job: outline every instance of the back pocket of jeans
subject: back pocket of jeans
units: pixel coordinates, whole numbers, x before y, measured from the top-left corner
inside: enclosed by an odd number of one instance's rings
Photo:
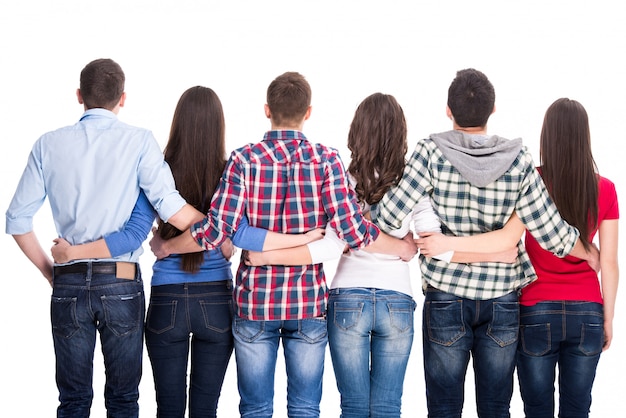
[[[357,325],[361,316],[364,305],[364,302],[349,302],[343,301],[341,302],[333,302],[332,308],[333,310],[333,319],[335,326],[343,330],[347,330]]]
[[[541,324],[523,325],[520,328],[521,347],[523,352],[531,356],[542,356],[551,350],[551,328],[549,323],[545,323]]]
[[[503,347],[514,343],[518,341],[519,329],[519,304],[516,302],[493,302],[492,321],[488,330],[488,334],[499,346]]]
[[[603,324],[587,323],[583,323],[581,331],[581,340],[579,348],[586,356],[593,356],[601,353],[604,343],[604,333]]]
[[[146,329],[155,334],[161,334],[174,328],[176,316],[177,300],[164,303],[158,303],[152,302],[149,304],[146,321]]]
[[[51,314],[52,328],[55,335],[65,338],[70,338],[79,328],[79,327],[76,315],[76,303],[77,299],[73,297],[54,297],[53,295],[51,302]]]
[[[101,299],[104,309],[106,321],[106,325],[112,332],[118,336],[122,336],[131,333],[140,331],[143,327],[144,305],[144,294],[141,292],[131,294],[102,296]]]
[[[206,328],[221,333],[230,332],[232,323],[232,317],[233,313],[232,302],[224,300],[224,301],[209,302],[203,301],[199,301],[203,313],[204,321]]]
[[[425,303],[425,317],[429,340],[434,343],[446,346],[450,346],[462,337],[465,333],[462,310],[462,301],[430,301]]]
[[[386,305],[389,311],[391,325],[396,329],[401,332],[405,332],[413,328],[413,322],[414,302],[391,302]]]

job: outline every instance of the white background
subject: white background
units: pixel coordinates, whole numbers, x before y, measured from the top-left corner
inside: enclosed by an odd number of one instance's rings
[[[350,121],[359,101],[376,91],[393,94],[404,108],[409,126],[410,150],[419,138],[451,127],[444,113],[448,86],[458,69],[473,67],[486,73],[495,86],[497,112],[490,118],[489,131],[509,138],[522,137],[538,163],[538,138],[544,111],[559,96],[579,100],[589,112],[595,157],[601,173],[617,183],[619,197],[625,196],[621,172],[624,162],[624,141],[626,29],[621,1],[531,0],[520,2],[478,0],[420,1],[190,1],[124,1],[4,1],[0,6],[0,108],[2,136],[0,207],[6,210],[33,143],[44,132],[74,123],[83,112],[75,97],[80,69],[93,58],[110,57],[120,63],[127,75],[127,101],[119,116],[123,121],[151,129],[164,147],[175,105],[182,91],[197,84],[212,87],[220,97],[226,113],[228,150],[259,139],[269,125],[263,114],[265,90],[273,78],[285,71],[299,71],[307,77],[313,89],[313,114],[304,131],[311,140],[339,148],[347,166],[350,156],[345,144]],[[54,416],[57,403],[49,315],[49,286],[19,250],[9,235],[0,239],[2,259],[2,354],[0,358],[0,417]],[[619,417],[626,405],[621,384],[625,339],[624,310],[620,294],[616,314],[613,347],[602,355],[593,392],[592,417]],[[403,410],[405,416],[426,416],[420,338],[422,295],[417,291],[416,337],[405,383]],[[321,417],[339,416],[339,402],[331,364],[327,358]],[[237,417],[238,397],[232,359],[218,411],[222,417]],[[146,355],[140,401],[142,418],[156,415],[150,364]],[[47,203],[35,219],[35,228],[44,247],[50,245],[55,235]],[[97,350],[93,417],[104,417],[102,358]],[[285,374],[281,364],[277,373],[275,417],[285,417]],[[473,374],[468,372],[465,417],[476,417],[473,395]],[[146,243],[142,263],[147,296],[153,258]],[[522,417],[522,405],[516,388],[511,408],[513,417]],[[412,266],[415,290],[419,289],[419,270],[415,260]],[[331,278],[335,267],[330,262],[326,270]]]

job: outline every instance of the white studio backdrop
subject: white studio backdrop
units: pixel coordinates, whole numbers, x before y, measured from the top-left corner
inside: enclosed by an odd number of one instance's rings
[[[626,199],[626,180],[621,175],[626,137],[620,123],[624,120],[626,29],[621,19],[623,6],[619,0],[571,1],[566,0],[511,2],[492,0],[427,2],[423,1],[230,1],[125,1],[35,0],[22,2],[6,1],[0,5],[0,109],[2,133],[0,208],[6,211],[35,139],[49,130],[74,123],[83,112],[75,97],[80,69],[92,59],[107,57],[118,61],[127,74],[127,101],[119,116],[124,122],[152,129],[162,147],[166,143],[174,107],[182,92],[193,85],[211,86],[221,98],[226,116],[228,150],[259,140],[269,125],[263,114],[266,88],[273,78],[286,71],[299,71],[308,78],[313,90],[313,115],[303,128],[310,140],[338,148],[347,166],[350,155],[345,145],[350,121],[360,100],[377,91],[394,95],[403,107],[409,127],[409,148],[428,134],[452,128],[445,114],[447,87],[459,69],[473,67],[485,72],[496,88],[496,112],[490,119],[489,132],[510,138],[521,137],[539,163],[538,140],[544,111],[557,97],[568,97],[580,101],[589,113],[595,158],[601,173],[616,183],[619,197]],[[3,354],[0,358],[0,417],[54,416],[57,403],[49,312],[50,288],[8,235],[0,239],[5,288],[1,305]],[[613,347],[602,355],[593,392],[592,417],[614,417],[626,408],[619,378],[623,376],[622,358],[626,345],[626,316],[621,291],[617,303]],[[404,388],[403,411],[405,416],[426,416],[421,350],[421,303],[419,268],[415,259],[411,265],[418,308],[415,314],[416,336]],[[218,411],[221,417],[238,417],[238,397],[233,356],[227,375]],[[330,360],[327,356],[321,417],[339,416],[339,399]],[[146,354],[140,399],[141,417],[154,416],[156,411],[150,365]],[[35,229],[44,247],[51,245],[55,234],[47,203],[35,219]],[[93,417],[104,417],[102,357],[96,351]],[[279,362],[276,377],[275,417],[286,417],[284,364]],[[146,242],[141,263],[148,298],[153,257]],[[467,378],[465,417],[476,417],[471,369]],[[510,412],[514,418],[523,416],[517,385]],[[337,263],[328,263],[326,269],[330,281]]]

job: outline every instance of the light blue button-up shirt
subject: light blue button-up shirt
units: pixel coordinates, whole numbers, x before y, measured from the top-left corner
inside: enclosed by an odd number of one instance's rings
[[[121,230],[127,221],[142,188],[161,219],[166,220],[182,208],[185,202],[176,189],[171,171],[156,140],[150,131],[120,122],[113,112],[103,109],[91,109],[85,112],[77,124],[44,134],[34,145],[15,194],[6,213],[6,233],[11,234],[24,234],[33,230],[33,217],[48,197],[58,235],[73,244],[78,244],[93,241],[113,232]],[[137,261],[141,250],[119,256],[116,260]]]

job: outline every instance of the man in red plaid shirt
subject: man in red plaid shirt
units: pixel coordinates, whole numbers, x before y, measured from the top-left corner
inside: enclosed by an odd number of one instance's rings
[[[330,224],[351,249],[357,250],[373,243],[380,235],[381,239],[371,249],[378,248],[389,237],[380,233],[377,227],[364,218],[353,192],[348,185],[344,167],[337,150],[309,142],[301,131],[311,112],[311,88],[300,73],[288,72],[276,78],[268,88],[265,112],[271,123],[271,129],[259,143],[249,144],[232,152],[207,217],[191,227],[191,234],[198,244],[206,249],[216,248],[234,233],[242,217],[247,216],[250,226],[288,234],[300,234]],[[241,417],[271,417],[273,413],[274,375],[279,343],[282,337],[288,381],[288,416],[318,417],[326,344],[326,311],[327,289],[322,264],[287,266],[279,265],[255,267],[246,265],[242,260],[237,271],[234,295],[236,310],[233,327],[240,398]],[[417,252],[413,243],[397,240],[394,254],[403,253],[403,259],[410,259]]]

